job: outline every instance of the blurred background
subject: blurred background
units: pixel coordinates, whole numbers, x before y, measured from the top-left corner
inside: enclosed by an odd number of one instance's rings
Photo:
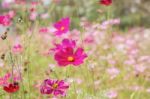
[[[49,20],[52,21],[52,20],[55,21],[63,17],[64,16],[71,16],[71,17],[73,21],[73,26],[77,27],[80,25],[78,25],[81,20],[79,19],[84,18],[85,18],[91,21],[96,22],[100,22],[104,20],[106,20],[106,15],[109,10],[110,19],[111,18],[120,18],[121,20],[120,28],[123,29],[125,29],[129,27],[150,27],[150,4],[150,0],[113,0],[113,3],[111,7],[106,7],[99,4],[99,0],[57,0],[16,0],[19,1],[24,1],[29,2],[34,1],[32,2],[38,1],[42,2],[44,6],[40,6],[42,7],[38,9],[39,14],[46,13],[48,12],[50,16],[49,15]],[[14,1],[12,0],[0,0],[1,4],[0,7],[0,11],[1,15],[4,11],[5,12],[10,9],[15,9],[18,7],[3,7],[4,5],[4,3],[10,3]],[[21,14],[25,12],[20,10],[22,9],[18,10],[17,15],[22,15],[24,14]],[[45,21],[40,23],[43,25],[44,23],[46,26],[47,21]]]

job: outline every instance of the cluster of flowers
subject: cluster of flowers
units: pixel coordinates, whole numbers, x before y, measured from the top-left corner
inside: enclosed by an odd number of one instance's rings
[[[63,67],[70,66],[68,65],[78,66],[83,63],[85,59],[87,56],[87,54],[85,53],[83,48],[82,47],[78,47],[75,40],[67,39],[63,39],[61,43],[62,44],[55,44],[56,47],[51,49],[55,54],[54,55],[54,59],[57,61],[58,65],[58,66]],[[46,79],[41,86],[41,93],[44,94],[52,94],[56,96],[60,94],[63,95],[65,95],[65,90],[69,88],[69,85],[63,80],[58,80]],[[69,31],[70,23],[70,19],[68,18],[63,18],[63,19],[55,23],[54,26],[56,29],[55,33],[58,37],[59,36],[63,34],[68,32]]]
[[[63,67],[70,66],[68,65],[78,66],[83,63],[87,55],[82,47],[78,47],[75,40],[64,38],[60,44],[55,44],[55,48],[50,49],[54,52],[54,58],[57,62],[58,64],[58,66]],[[43,84],[42,84],[40,89],[42,94],[54,94],[56,96],[60,94],[63,95],[65,94],[65,90],[69,88],[69,85],[63,80],[59,80],[48,79],[44,80]],[[64,18],[54,24],[55,29],[54,33],[56,36],[60,36],[68,32],[70,27],[70,18],[66,17],[68,18]],[[18,82],[14,82],[6,84],[1,84],[4,86],[4,90],[9,93],[13,93],[18,91],[19,90],[19,86]],[[20,53],[19,54],[23,52],[23,48],[22,45],[18,44],[15,44],[12,49],[12,51],[15,55],[16,54]],[[10,25],[7,23],[10,23],[9,17],[5,16],[1,16],[0,19],[1,17],[0,21],[3,26]],[[7,80],[9,79],[4,79]],[[5,76],[4,78],[6,78]]]
[[[80,66],[84,61],[87,57],[87,55],[82,47],[77,46],[76,41],[71,39],[66,38],[62,40],[63,41],[59,44],[55,44],[55,48],[50,49],[54,52],[54,58],[60,67],[64,67],[72,65],[73,66]],[[63,80],[45,79],[40,88],[41,93],[44,94],[52,94],[56,96],[59,95],[64,95],[66,94],[66,90],[69,88],[69,84]],[[0,77],[1,85],[5,91],[9,93],[13,93],[18,91],[20,87],[19,88],[18,80],[15,80],[11,74],[8,74],[1,78]],[[70,25],[70,20],[67,16],[67,18],[64,18],[54,24],[55,32],[54,32],[56,36],[60,36],[67,33],[69,31]],[[9,12],[8,14],[4,15],[0,15],[0,25],[5,26],[10,26],[11,24],[12,18],[14,17],[15,13],[13,12]],[[24,50],[23,49],[22,45],[18,44],[17,44],[13,46],[12,51],[15,53],[20,53]],[[110,0],[100,0],[100,4],[107,5],[109,5],[113,2]],[[31,10],[32,14],[30,18],[32,20],[36,19],[35,18],[35,12],[34,14],[35,9],[34,6]],[[21,3],[25,3],[25,0],[23,0],[20,2],[18,1],[20,0],[15,0],[16,3]],[[10,78],[12,80],[10,84],[9,82]],[[33,5],[36,5],[38,3],[33,3]],[[45,28],[44,31],[46,31]]]
[[[6,92],[11,93],[17,92],[18,91],[20,87],[19,86],[18,81],[21,80],[20,76],[19,75],[15,75],[14,77],[10,74],[12,73],[8,73],[6,74],[2,77],[0,79],[0,85],[4,87],[3,88]],[[13,80],[13,82],[11,82],[9,81]],[[12,78],[13,78],[14,79],[12,79]]]

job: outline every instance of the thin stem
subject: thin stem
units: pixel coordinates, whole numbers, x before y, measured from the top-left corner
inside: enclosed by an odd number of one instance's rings
[[[11,81],[13,84],[14,72],[13,74],[14,67],[14,63],[11,51],[11,47],[7,39],[6,39],[8,47],[9,47],[9,54],[11,65],[12,69],[11,67],[11,72],[12,76],[11,74],[12,78],[11,76]]]
[[[94,95],[96,95],[95,86],[94,74],[94,70],[92,69],[91,73],[92,71],[92,77],[93,85],[93,89]]]

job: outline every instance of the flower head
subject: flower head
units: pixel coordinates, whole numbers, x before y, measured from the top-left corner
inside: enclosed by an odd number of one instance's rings
[[[70,24],[70,20],[67,16],[67,18],[64,18],[54,24],[54,26],[56,29],[55,34],[57,35],[61,35],[68,32],[69,30]]]
[[[61,44],[55,44],[56,48],[51,49],[56,52],[55,53],[54,57],[57,62],[60,66],[66,66],[70,64],[72,64],[76,66],[77,66],[83,63],[84,60],[87,56],[87,54],[85,54],[83,48],[79,47],[76,46],[76,44],[75,40],[64,39]]]
[[[17,44],[15,45],[14,45],[12,49],[13,53],[18,54],[23,52],[23,48],[22,45],[18,44]]]
[[[63,39],[61,43],[62,44],[55,44],[56,48],[52,49],[52,50],[56,51],[63,50],[68,47],[75,48],[76,44],[75,40]]]
[[[8,86],[9,84],[10,79],[13,77],[13,80],[15,82],[17,82],[21,80],[21,79],[20,75],[16,74],[15,73],[12,77],[12,74],[11,73],[7,73],[2,77],[0,77],[0,86]]]
[[[113,99],[117,97],[118,95],[117,91],[113,90],[111,90],[107,92],[106,95],[109,99]]]
[[[87,54],[85,54],[83,49],[81,48],[77,48],[77,49],[69,47],[65,48],[64,50],[60,50],[55,53],[55,59],[60,66],[66,66],[70,64],[74,64],[72,65],[77,66],[83,63],[84,60],[87,56]]]
[[[107,73],[109,74],[111,79],[114,79],[120,72],[121,71],[117,68],[115,67],[111,67],[107,69]]]
[[[8,73],[6,74],[2,77],[0,77],[0,85],[3,86],[8,85],[8,80],[10,79],[11,75],[12,74]]]
[[[39,32],[42,33],[48,33],[49,31],[47,27],[42,27],[44,28],[40,28]]]
[[[19,90],[19,86],[17,82],[13,82],[15,83],[11,83],[7,86],[4,86],[3,89],[4,90],[9,93],[14,93],[18,91]]]
[[[108,6],[108,5],[112,4],[112,0],[100,0],[100,4]]]
[[[14,74],[13,77],[11,73],[7,73],[7,74],[4,75],[6,76],[0,77],[0,85],[4,88],[2,89],[8,93],[14,93],[18,91],[19,90],[19,86],[18,81],[22,79],[21,78],[20,75]],[[12,80],[13,78],[13,83],[11,83],[9,82],[11,78]]]
[[[45,80],[44,81],[42,85],[41,84],[40,90],[42,94],[53,94],[55,96],[61,95],[65,95],[66,91],[69,87],[69,85],[65,82],[63,81],[65,80],[55,80],[47,79]]]
[[[9,26],[11,24],[11,20],[9,16],[7,15],[0,15],[0,24],[4,26]]]
[[[26,2],[26,0],[15,0],[15,3],[18,4],[25,4]]]

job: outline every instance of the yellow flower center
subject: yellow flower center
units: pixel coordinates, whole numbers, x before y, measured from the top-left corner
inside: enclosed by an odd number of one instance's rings
[[[62,32],[65,28],[63,25],[61,28],[61,30]]]
[[[66,59],[70,62],[73,62],[74,61],[74,57],[70,56]]]
[[[58,84],[53,84],[52,88],[53,86],[53,89],[56,89],[58,86]]]

